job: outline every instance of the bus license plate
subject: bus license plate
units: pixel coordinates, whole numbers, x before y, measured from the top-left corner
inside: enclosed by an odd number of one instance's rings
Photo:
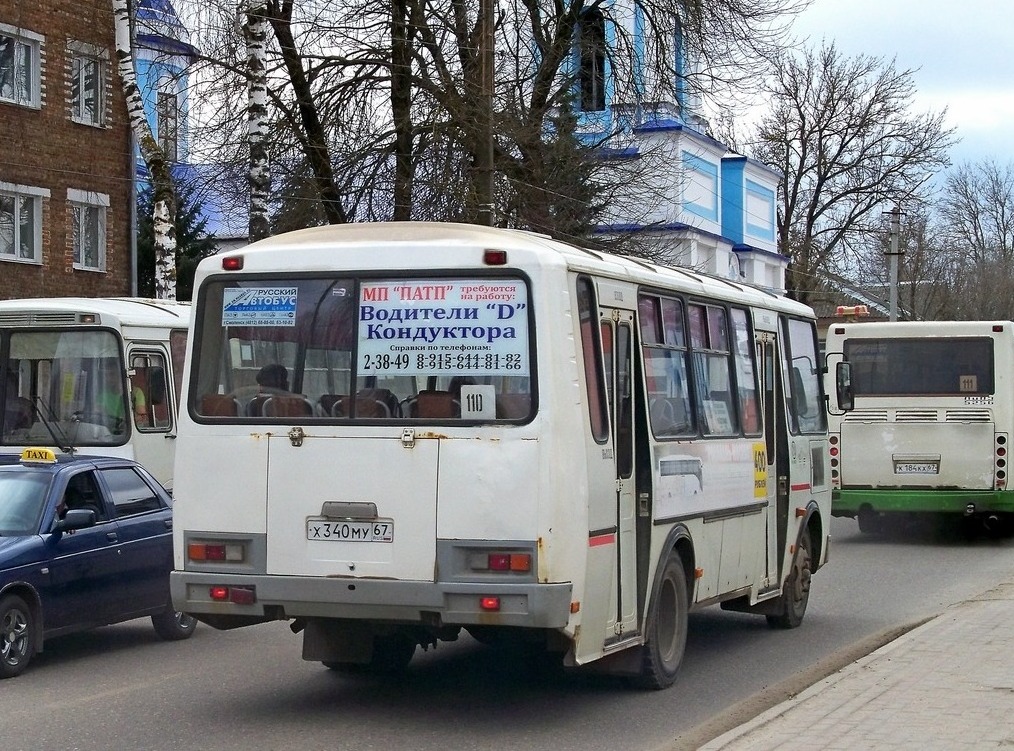
[[[894,470],[895,474],[938,474],[939,470],[939,465],[935,462],[901,462],[895,464]]]
[[[348,520],[334,521],[319,519],[311,519],[307,521],[306,534],[308,540],[315,541],[362,542],[380,542],[389,543],[393,542],[393,521],[389,520],[367,521],[352,521]]]

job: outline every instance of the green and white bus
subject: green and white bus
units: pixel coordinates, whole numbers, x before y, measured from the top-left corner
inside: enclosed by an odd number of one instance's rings
[[[837,404],[830,404],[830,457],[834,516],[857,518],[862,532],[879,532],[888,522],[913,516],[940,515],[954,519],[967,518],[997,529],[1007,525],[1014,514],[1014,491],[1008,486],[1008,443],[1014,431],[1014,323],[1007,321],[877,322],[831,324],[825,341],[828,364],[844,361],[850,364],[854,409],[841,415]]]

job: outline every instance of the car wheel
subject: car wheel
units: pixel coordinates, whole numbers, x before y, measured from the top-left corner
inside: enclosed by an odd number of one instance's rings
[[[197,620],[191,615],[173,610],[171,606],[162,613],[151,617],[152,622],[155,632],[160,638],[171,641],[188,639],[197,627]]]
[[[14,595],[10,595],[0,599],[0,678],[10,678],[21,674],[27,666],[35,651],[35,630],[32,611],[22,598]]]

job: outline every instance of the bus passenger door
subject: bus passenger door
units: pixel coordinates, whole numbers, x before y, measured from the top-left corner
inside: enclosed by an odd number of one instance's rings
[[[168,356],[163,348],[154,344],[131,345],[128,352],[128,384],[132,416],[132,432],[133,458],[143,465],[167,488],[172,488],[175,430],[175,403],[172,392],[175,382],[167,366]]]
[[[634,415],[632,349],[632,311],[604,308],[600,324],[610,420],[615,455],[616,485],[616,556],[610,614],[607,624],[607,641],[621,639],[637,629],[636,543],[636,499],[634,475]]]
[[[758,331],[757,340],[758,360],[761,369],[764,416],[764,431],[767,466],[767,549],[766,562],[768,589],[778,588],[781,579],[779,568],[785,548],[789,494],[789,464],[786,414],[781,380],[780,349],[776,335]]]

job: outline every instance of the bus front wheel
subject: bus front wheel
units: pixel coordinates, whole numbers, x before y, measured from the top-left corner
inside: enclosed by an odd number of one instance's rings
[[[671,686],[675,681],[685,650],[688,626],[688,611],[689,605],[686,575],[681,559],[676,553],[671,553],[666,562],[657,587],[647,619],[646,642],[641,647],[641,662],[639,674],[632,679],[634,685],[640,688],[659,690]]]

